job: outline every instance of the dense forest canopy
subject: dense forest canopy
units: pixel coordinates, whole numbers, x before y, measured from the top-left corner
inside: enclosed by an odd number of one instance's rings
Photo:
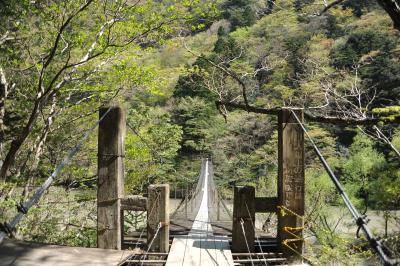
[[[400,48],[400,4],[398,0],[306,0],[139,1],[123,0],[35,1],[22,0],[0,2],[0,164],[0,215],[2,219],[13,214],[7,209],[31,194],[33,189],[41,183],[61,161],[67,151],[77,143],[84,132],[97,120],[99,107],[119,102],[128,110],[125,167],[125,190],[132,194],[145,193],[148,185],[157,182],[167,182],[177,187],[195,183],[199,165],[198,158],[208,156],[213,159],[217,186],[229,197],[232,185],[255,185],[260,195],[272,196],[276,195],[277,157],[276,117],[247,111],[249,106],[259,110],[293,107],[303,108],[311,116],[350,123],[308,123],[309,132],[359,208],[377,211],[392,228],[379,233],[385,238],[393,253],[400,254],[399,241],[400,218],[397,211],[400,204]],[[322,167],[312,152],[311,146],[306,146],[307,230],[323,248],[307,250],[310,257],[322,265],[332,260],[345,265],[347,259],[371,258],[370,251],[347,250],[354,240],[337,231],[335,226],[326,221],[332,206],[341,205],[340,200]],[[71,164],[56,178],[55,187],[66,189],[67,196],[84,200],[95,195],[97,143],[94,134]],[[55,205],[53,214],[41,216],[39,210],[32,213],[27,220],[51,221],[46,225],[23,223],[20,232],[21,238],[66,244],[92,246],[96,244],[93,230],[77,226],[59,232],[62,211]],[[75,216],[69,223],[83,223],[82,219],[96,218]],[[78,211],[80,205],[72,205],[70,213]],[[358,125],[351,121],[375,121]],[[78,191],[74,196],[69,192],[74,189]]]

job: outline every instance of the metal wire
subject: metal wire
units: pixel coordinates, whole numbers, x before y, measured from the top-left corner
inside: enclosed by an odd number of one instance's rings
[[[264,264],[267,266],[268,264],[265,257],[264,252],[260,243],[260,241],[258,236],[256,233],[256,238],[260,249],[262,253],[262,256],[264,260]],[[250,211],[248,207],[248,206],[246,201],[245,204],[249,217],[251,217]],[[256,231],[256,229],[252,219],[250,219],[251,223],[252,226],[254,231]],[[258,254],[257,257],[258,259]]]
[[[250,257],[250,259],[252,266],[254,266],[253,260],[249,246],[245,231],[244,226],[244,222],[242,217],[240,221],[240,222],[243,234],[243,235],[245,239],[246,246]]]
[[[313,148],[324,167],[334,185],[344,201],[346,206],[352,215],[356,223],[363,232],[367,239],[371,247],[376,251],[383,262],[385,266],[389,266],[398,265],[400,261],[391,259],[387,256],[383,250],[383,246],[380,240],[374,237],[367,226],[367,221],[366,216],[361,216],[357,209],[355,208],[342,186],[318,148],[305,127],[296,114],[292,109],[291,113],[304,132],[311,143]]]
[[[162,223],[160,222],[158,225],[157,229],[150,243],[150,245],[149,245],[147,250],[143,257],[143,258],[140,259],[141,263],[141,266],[142,266],[144,262],[144,258],[146,258],[151,248],[154,241],[158,234],[161,227],[162,227]]]
[[[138,246],[139,242],[142,238],[142,236],[146,227],[143,227],[143,228],[135,245],[135,250]],[[153,214],[154,209],[155,209],[156,204],[153,204],[152,209],[151,209],[149,214],[148,215],[148,216]],[[157,197],[155,202],[159,202],[158,201],[160,197],[160,194],[157,194]]]
[[[113,107],[109,107],[99,120],[89,129],[85,133],[80,142],[74,146],[64,158],[63,160],[56,168],[53,172],[43,184],[28,201],[24,203],[20,203],[18,208],[19,212],[9,223],[5,222],[3,225],[3,229],[7,229],[0,232],[0,245],[4,239],[7,234],[11,235],[15,229],[17,225],[33,205],[37,204],[43,194],[49,187],[57,176],[65,166],[69,164],[71,160],[82,147],[84,143],[90,135],[97,127],[104,118],[105,118],[112,108]]]

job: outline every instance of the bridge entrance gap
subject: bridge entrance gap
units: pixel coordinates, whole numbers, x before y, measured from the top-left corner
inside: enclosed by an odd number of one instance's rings
[[[176,236],[173,241],[166,264],[167,266],[182,265],[219,265],[223,266],[228,265],[234,265],[233,259],[230,248],[228,237],[214,235],[209,216],[209,187],[211,175],[209,173],[209,161],[205,159],[204,168],[200,177],[202,183],[200,196],[201,200],[199,208],[190,231],[186,236]]]

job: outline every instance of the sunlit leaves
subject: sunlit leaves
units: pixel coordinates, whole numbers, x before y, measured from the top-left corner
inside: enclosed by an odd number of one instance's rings
[[[182,131],[180,127],[171,123],[170,115],[160,108],[152,108],[140,105],[135,108],[131,108],[128,120],[128,131],[126,139],[126,170],[127,174],[125,182],[126,189],[132,193],[137,192],[143,192],[148,184],[156,182],[164,182],[172,178],[175,160],[181,139]]]

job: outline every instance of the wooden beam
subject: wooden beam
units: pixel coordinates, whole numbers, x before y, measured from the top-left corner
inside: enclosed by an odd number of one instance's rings
[[[254,205],[255,193],[255,188],[251,186],[235,186],[234,191],[233,221],[232,232],[232,252],[254,252],[254,246],[255,232],[254,228],[255,220],[255,209]],[[247,246],[248,243],[249,249]]]
[[[123,262],[130,264],[135,264],[133,265],[138,264],[142,265],[151,264],[159,264],[164,265],[166,262],[166,260],[150,260],[142,259],[144,260],[135,259],[137,260],[133,259],[130,259]]]
[[[245,111],[250,112],[256,113],[265,114],[277,115],[281,109],[282,108],[273,108],[269,109],[247,105],[238,103],[219,101],[218,101],[215,102],[218,109],[220,106],[224,106],[234,108],[245,110]]]
[[[258,213],[263,213],[276,212],[277,210],[278,198],[276,197],[256,197],[255,200],[255,212]]]
[[[232,253],[232,256],[235,257],[247,257],[251,256],[260,257],[258,256],[267,257],[281,257],[282,255],[281,253],[269,252],[258,252],[256,253]]]
[[[169,225],[170,221],[169,216],[169,184],[164,184],[162,185],[150,185],[148,189],[148,195],[147,218],[147,244],[149,245],[153,242],[150,248],[150,251],[155,252],[169,252]]]
[[[121,199],[121,209],[123,210],[142,211],[146,211],[147,209],[147,198],[142,196],[136,195],[132,195],[128,196],[125,196],[125,197]]]
[[[116,106],[111,108],[107,115],[99,124],[98,143],[98,182],[97,205],[97,243],[99,248],[110,249],[121,249],[121,203],[120,199],[123,197],[124,161],[123,163],[124,151],[124,143],[126,122],[125,111],[120,107]],[[106,111],[107,113],[108,108],[100,108],[99,115],[101,118]]]
[[[395,124],[400,123],[400,115],[392,114],[391,116],[387,115],[385,116],[383,115],[377,116],[377,114],[372,113],[368,113],[369,116],[376,116],[362,119],[348,118],[337,117],[331,116],[324,116],[316,115],[312,113],[304,111],[303,113],[307,121],[321,123],[333,124],[345,126],[366,125],[377,125],[378,123]],[[225,106],[233,108],[242,110],[253,113],[277,115],[281,112],[282,108],[271,108],[269,109],[260,107],[248,106],[244,104],[219,101],[216,102],[217,107],[221,106]]]
[[[254,262],[259,263],[282,263],[286,261],[286,258],[264,258],[266,259],[260,258],[253,258],[251,259],[234,259],[234,263],[243,264],[248,264],[252,263],[253,264]]]
[[[303,222],[302,217],[304,214],[304,135],[300,126],[296,121],[292,114],[292,110],[294,111],[301,121],[303,121],[303,109],[284,109],[280,113],[278,119],[278,208],[281,208],[278,211],[278,245],[280,249],[286,257],[290,257],[296,260],[301,259],[296,253],[302,253],[303,241],[286,242],[297,252],[295,252],[285,245],[285,241],[295,238],[288,231],[288,230],[302,238],[302,230]]]

